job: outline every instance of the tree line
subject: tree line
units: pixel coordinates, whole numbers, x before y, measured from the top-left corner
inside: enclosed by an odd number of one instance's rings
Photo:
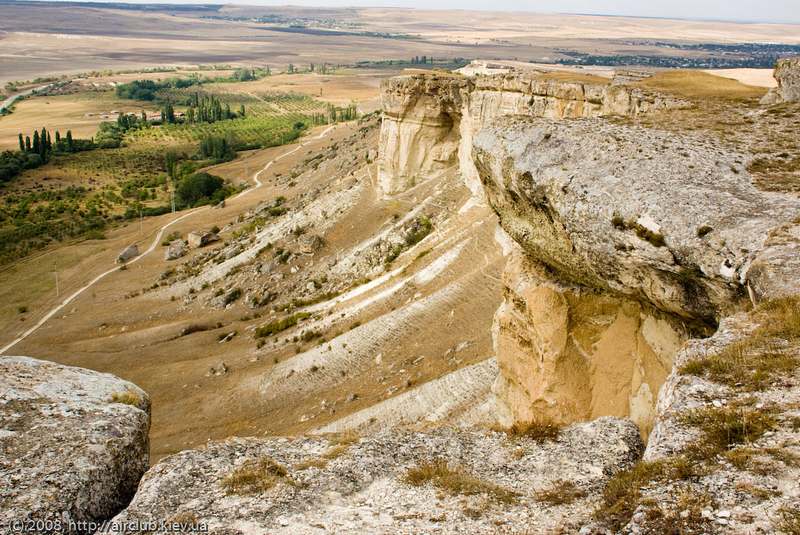
[[[38,167],[48,162],[53,153],[71,153],[94,148],[94,144],[91,140],[74,139],[70,129],[63,138],[58,130],[51,134],[45,127],[40,130],[34,130],[31,135],[18,134],[19,150],[15,151],[8,150],[0,153],[0,182],[7,182],[19,174],[24,170]]]

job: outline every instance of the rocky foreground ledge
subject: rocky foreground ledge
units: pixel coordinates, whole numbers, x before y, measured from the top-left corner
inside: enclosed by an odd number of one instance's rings
[[[516,532],[529,526],[533,533],[575,533],[589,520],[609,477],[631,466],[643,450],[637,427],[630,421],[603,417],[593,422],[574,425],[556,434],[555,429],[535,430],[508,436],[505,432],[440,429],[428,433],[389,431],[363,437],[342,435],[323,437],[251,439],[237,438],[178,453],[161,461],[146,474],[131,505],[111,522],[128,533],[136,533],[135,526],[150,526],[156,532],[167,532],[171,526],[195,526],[197,530],[230,534],[349,534],[390,533],[395,534]]]
[[[0,533],[92,533],[88,523],[109,519],[129,502],[149,464],[150,401],[146,393],[134,385],[111,375],[24,357],[0,357]]]

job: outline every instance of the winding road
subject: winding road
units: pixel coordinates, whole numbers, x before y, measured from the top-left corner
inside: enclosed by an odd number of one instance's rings
[[[59,304],[46,313],[38,322],[15,339],[0,349],[0,355],[5,354],[16,345],[39,329],[50,319],[80,295],[105,277],[119,270],[122,266],[118,265],[98,275],[85,285],[77,290],[66,298]],[[294,153],[314,140],[322,139],[334,128],[332,124],[317,136],[313,137],[271,160],[260,170],[253,175],[255,186],[240,193],[234,198],[239,198],[263,186],[259,176],[266,171],[276,162]],[[194,209],[172,220],[161,227],[150,245],[143,253],[127,262],[127,266],[137,262],[155,250],[161,241],[166,230],[172,225],[208,208],[208,206]]]

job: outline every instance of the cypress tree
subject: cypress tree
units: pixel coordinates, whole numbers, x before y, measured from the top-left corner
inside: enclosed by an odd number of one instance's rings
[[[25,146],[23,136],[20,132],[19,135],[19,148],[20,152],[25,152]]]
[[[50,132],[46,131],[46,137],[47,141],[46,144],[46,150],[49,152],[53,151],[52,150],[52,141]]]
[[[40,153],[40,144],[39,135],[38,131],[34,131],[32,148],[33,152],[38,153]]]
[[[60,133],[57,129],[55,133],[56,146],[58,146],[61,144],[61,140]]]
[[[66,134],[67,147],[69,152],[73,152],[73,140],[71,130],[68,130]]]
[[[30,136],[26,136],[25,139],[25,150],[26,152],[30,152],[32,149]]]

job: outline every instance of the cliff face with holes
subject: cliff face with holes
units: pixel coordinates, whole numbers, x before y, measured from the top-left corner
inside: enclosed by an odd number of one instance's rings
[[[495,317],[493,336],[500,373],[494,389],[506,419],[522,421],[545,417],[566,423],[607,415],[631,417],[646,436],[655,423],[656,399],[680,348],[691,335],[710,333],[720,318],[744,308],[760,293],[753,274],[761,272],[759,256],[773,228],[797,216],[798,202],[756,190],[742,162],[748,159],[701,135],[668,133],[606,121],[605,116],[632,116],[687,106],[687,102],[624,84],[554,80],[533,74],[513,73],[475,78],[435,75],[400,77],[383,86],[384,117],[381,138],[380,184],[385,195],[406,190],[447,170],[457,172],[478,197],[486,199],[498,215],[500,224],[515,243],[504,275],[505,299]]]

